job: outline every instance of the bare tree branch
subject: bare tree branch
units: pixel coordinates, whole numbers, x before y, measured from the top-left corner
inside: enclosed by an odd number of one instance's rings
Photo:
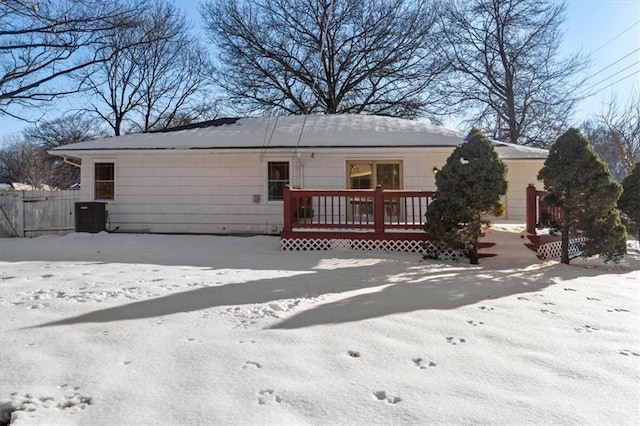
[[[470,117],[470,123],[481,127],[496,139],[528,145],[546,146],[561,133],[579,98],[575,77],[586,65],[585,59],[577,54],[564,59],[559,56],[559,47],[562,40],[561,26],[564,20],[565,5],[560,2],[536,0],[458,0],[448,3],[440,21],[447,42],[441,52],[447,59],[454,71],[443,87],[443,94]]]
[[[261,0],[250,2],[238,0],[206,1],[201,11],[212,42],[219,51],[219,67],[215,80],[227,93],[230,100],[243,111],[281,112],[293,114],[308,113],[377,113],[408,117],[427,115],[433,117],[443,112],[437,98],[430,93],[438,75],[445,71],[445,65],[436,54],[439,42],[434,25],[438,11],[438,3],[430,1],[391,0],[382,2],[373,0]]]
[[[64,78],[77,71],[88,69],[108,59],[103,53],[106,38],[114,29],[132,26],[141,9],[139,0],[63,0],[30,2],[22,0],[2,0],[0,4],[0,112],[16,117],[20,115],[9,110],[12,105],[33,106],[80,90],[79,86]]]
[[[183,121],[190,111],[197,109],[196,100],[210,82],[211,66],[205,50],[198,41],[189,36],[187,32],[188,25],[184,16],[174,4],[160,0],[151,4],[138,19],[137,27],[119,29],[113,32],[103,53],[107,58],[96,71],[83,73],[79,76],[96,99],[89,110],[109,124],[116,136],[124,131],[147,131],[174,125],[177,118]]]
[[[14,182],[26,183],[36,188],[46,185],[53,188],[67,188],[73,184],[78,183],[80,178],[79,168],[65,163],[61,158],[48,155],[47,150],[63,145],[95,139],[105,134],[98,128],[96,122],[84,116],[76,114],[42,122],[37,125],[26,128],[20,135],[16,134],[0,147],[0,178],[8,179]]]
[[[602,112],[598,114],[594,120],[583,123],[582,127],[595,149],[603,160],[608,164],[613,177],[620,181],[628,175],[636,164],[640,162],[640,92],[636,91],[630,97],[627,104],[622,105],[614,95],[605,106]]]

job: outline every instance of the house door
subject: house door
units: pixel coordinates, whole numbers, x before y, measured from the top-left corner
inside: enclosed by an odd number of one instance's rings
[[[399,190],[403,188],[402,177],[402,161],[397,161],[352,160],[347,162],[348,189],[373,189],[379,186],[386,190]],[[398,220],[403,216],[400,207],[399,200],[387,200],[385,203],[385,221]],[[373,215],[373,206],[370,200],[354,200],[351,202],[356,204],[352,209],[356,215],[369,217]]]
[[[402,161],[348,161],[347,166],[348,176],[347,189],[373,189],[380,185],[383,189],[392,190],[398,190],[402,189]]]

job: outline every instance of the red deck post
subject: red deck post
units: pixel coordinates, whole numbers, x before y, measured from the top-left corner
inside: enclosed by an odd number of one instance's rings
[[[535,235],[536,231],[538,209],[537,204],[537,190],[533,184],[529,184],[526,190],[526,229],[527,233]]]
[[[384,219],[385,215],[384,206],[384,200],[383,189],[381,186],[377,186],[374,195],[374,227],[375,233],[382,234],[384,233]]]
[[[283,206],[284,218],[283,233],[290,233],[292,230],[292,217],[293,213],[292,210],[291,193],[291,189],[289,186],[285,186],[283,196]]]

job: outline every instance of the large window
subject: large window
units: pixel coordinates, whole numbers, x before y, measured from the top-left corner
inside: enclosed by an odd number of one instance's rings
[[[115,193],[115,165],[111,162],[94,163],[94,198],[98,200],[113,200]]]
[[[289,171],[290,171],[289,162],[268,162],[268,201],[283,200],[284,196],[284,187],[290,183],[290,176]]]
[[[402,189],[402,165],[401,161],[386,161],[361,160],[356,161],[347,161],[348,189],[373,189],[380,185],[383,189],[394,190]]]

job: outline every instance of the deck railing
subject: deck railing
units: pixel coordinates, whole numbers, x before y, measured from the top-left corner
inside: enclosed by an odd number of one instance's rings
[[[314,231],[332,230],[336,232],[345,231],[373,232],[377,234],[396,231],[423,231],[426,212],[434,192],[428,191],[386,190],[379,188],[368,190],[320,190],[294,189],[287,187],[284,192],[284,224],[283,233],[288,234],[295,230]]]
[[[563,216],[562,209],[559,207],[544,205],[542,199],[547,195],[547,191],[538,191],[533,185],[529,185],[526,190],[526,230],[528,234],[536,235],[536,230],[539,228],[545,227],[545,222],[552,220],[561,221]]]

